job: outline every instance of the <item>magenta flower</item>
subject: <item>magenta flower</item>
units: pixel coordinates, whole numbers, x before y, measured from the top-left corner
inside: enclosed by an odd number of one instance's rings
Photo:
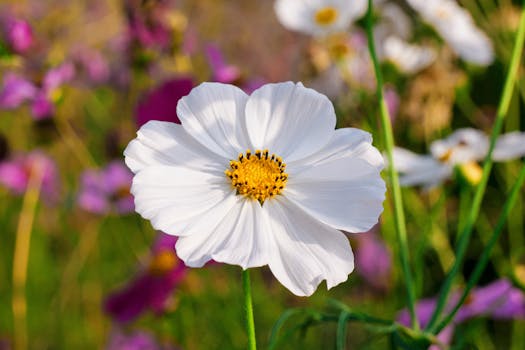
[[[467,298],[465,303],[459,311],[456,318],[459,322],[471,318],[484,316],[496,319],[521,319],[525,318],[525,296],[521,290],[513,286],[511,282],[507,279],[503,278],[484,286],[473,290]]]
[[[169,298],[177,285],[181,282],[185,275],[186,271],[186,266],[176,256],[174,247],[178,237],[160,233],[152,250],[152,254],[148,266],[143,270],[126,286],[122,289],[110,295],[107,299],[105,305],[105,311],[116,321],[120,323],[126,323],[134,320],[144,312],[149,311],[159,314],[165,311],[168,305]]]
[[[374,228],[365,234],[360,234],[351,236],[357,241],[357,247],[355,251],[356,267],[356,272],[363,277],[365,281],[375,288],[382,290],[388,289],[391,281],[392,259],[391,253],[382,240],[377,234]]]
[[[152,48],[156,47],[162,49],[168,47],[172,39],[172,32],[165,23],[164,16],[170,1],[157,2],[145,11],[141,1],[133,0],[125,0],[125,8],[128,24],[128,32],[129,38],[144,47]]]
[[[28,80],[14,73],[6,73],[3,79],[2,86],[0,90],[0,108],[7,109],[15,109],[25,102],[33,99],[36,95],[38,90],[35,85]]]
[[[151,334],[145,332],[139,331],[126,332],[126,331],[120,329],[112,331],[108,343],[105,349],[108,350],[175,350],[178,348],[171,346],[161,345],[155,340]]]
[[[0,184],[7,188],[14,194],[21,195],[26,191],[31,174],[32,169],[36,166],[40,166],[43,172],[41,191],[45,199],[52,202],[57,200],[59,195],[58,177],[58,173],[55,162],[51,158],[40,151],[33,151],[29,153],[18,155],[0,163]]]
[[[90,82],[96,84],[104,83],[108,81],[111,73],[109,64],[105,57],[99,52],[94,50],[85,49],[81,49],[76,52],[75,56],[75,60],[79,65],[83,71],[86,79]]]
[[[6,37],[7,41],[14,52],[22,54],[28,51],[32,45],[33,41],[33,34],[32,29],[28,22],[22,20],[11,18],[6,21],[5,29]]]
[[[130,189],[133,175],[128,169],[122,161],[113,161],[101,170],[88,170],[83,173],[81,180],[81,188],[78,195],[77,200],[78,205],[85,210],[97,214],[107,214],[112,212],[119,214],[127,214],[134,211],[134,204],[132,195],[130,193]]]
[[[139,127],[151,120],[170,121],[168,122],[180,123],[176,110],[179,99],[187,95],[193,87],[193,83],[191,79],[187,78],[179,78],[177,79],[172,79],[165,82],[145,96],[138,104],[135,112],[137,123]]]
[[[483,287],[479,287],[471,291],[465,302],[458,311],[453,320],[437,337],[445,344],[449,344],[452,339],[453,331],[455,325],[476,317],[488,317],[494,319],[521,319],[525,318],[525,297],[523,293],[520,289],[514,287],[509,280],[504,278],[495,281]],[[425,327],[429,320],[436,306],[436,298],[424,299],[417,303],[416,310],[421,327]],[[408,311],[405,309],[398,314],[397,321],[401,324],[409,326],[410,322]],[[450,297],[445,311],[449,312],[459,299],[461,292],[456,292]],[[440,335],[446,332],[446,337],[441,338]]]
[[[233,65],[228,65],[225,61],[220,49],[215,45],[210,44],[206,46],[206,53],[210,67],[212,71],[212,80],[219,83],[232,84],[238,86],[248,94],[250,94],[266,83],[262,78],[256,78],[245,80],[239,68]]]
[[[213,77],[212,76],[213,81],[223,83],[232,84],[240,79],[241,73],[237,66],[231,65],[226,64],[221,52],[217,46],[211,44],[206,46],[206,53]]]

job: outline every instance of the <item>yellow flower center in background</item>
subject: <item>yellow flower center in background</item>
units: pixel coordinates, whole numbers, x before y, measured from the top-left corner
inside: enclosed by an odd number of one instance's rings
[[[231,180],[232,184],[237,190],[237,194],[241,194],[253,199],[257,200],[262,204],[265,200],[281,193],[285,186],[288,176],[284,171],[286,166],[282,159],[274,154],[270,156],[268,150],[256,150],[253,155],[248,149],[245,154],[239,154],[238,159],[230,161],[230,169],[225,171],[226,176]]]
[[[334,8],[329,6],[323,8],[319,10],[315,13],[315,22],[320,25],[323,26],[327,26],[332,24],[337,20],[338,14],[337,10]]]
[[[165,249],[155,254],[151,261],[149,266],[149,270],[152,274],[159,275],[163,275],[171,271],[177,265],[178,261],[176,254],[173,251]]]

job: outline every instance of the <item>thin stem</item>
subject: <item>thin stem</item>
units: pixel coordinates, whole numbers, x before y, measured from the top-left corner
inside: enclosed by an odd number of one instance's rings
[[[248,336],[248,350],[256,350],[256,342],[255,331],[252,302],[251,287],[250,277],[249,270],[245,269],[242,273],[243,286],[246,317],[246,325]]]
[[[522,11],[518,33],[516,37],[514,48],[502,95],[499,106],[497,111],[496,118],[490,140],[489,150],[484,162],[482,178],[476,190],[471,210],[458,240],[458,245],[456,255],[456,259],[452,268],[447,275],[441,290],[436,308],[426,329],[434,333],[438,329],[436,327],[439,317],[445,306],[454,280],[460,269],[469,243],[473,228],[478,216],[490,173],[493,164],[492,155],[494,149],[497,136],[500,134],[505,117],[508,111],[512,95],[514,83],[518,76],[518,71],[525,35],[525,6]]]
[[[517,180],[512,189],[509,196],[506,201],[493,232],[477,263],[473,272],[468,281],[467,285],[462,294],[460,299],[456,304],[452,310],[435,329],[436,334],[440,332],[451,321],[466,299],[470,291],[478,282],[488,262],[493,249],[494,248],[503,229],[505,227],[506,221],[518,197],[521,188],[525,180],[525,163],[521,170]]]
[[[26,315],[27,313],[26,291],[27,269],[29,256],[31,236],[36,209],[42,183],[44,170],[39,162],[36,162],[31,169],[26,191],[24,196],[22,208],[19,218],[16,234],[12,276],[13,280],[13,287],[12,306],[14,326],[14,339],[15,349],[20,350],[28,349],[27,319]]]
[[[409,264],[409,251],[408,247],[403,202],[397,173],[395,170],[393,155],[394,142],[391,121],[386,103],[383,94],[383,80],[375,50],[373,35],[372,0],[368,0],[368,6],[366,27],[368,42],[368,47],[373,64],[376,78],[377,92],[380,104],[380,113],[387,158],[388,160],[388,176],[390,180],[394,209],[394,219],[397,237],[400,247],[400,257],[403,275],[406,286],[407,292],[408,309],[410,314],[412,328],[418,329],[419,325],[415,311],[415,295],[413,279]]]

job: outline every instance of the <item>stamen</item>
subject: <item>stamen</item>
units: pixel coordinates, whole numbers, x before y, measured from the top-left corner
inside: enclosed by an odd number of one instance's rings
[[[319,25],[323,26],[327,26],[332,24],[337,20],[338,16],[338,12],[335,8],[328,6],[318,10],[315,14],[315,22]]]
[[[282,159],[274,154],[270,155],[267,149],[263,151],[259,150],[254,151],[255,157],[251,157],[251,150],[246,150],[245,155],[239,154],[238,161],[230,160],[230,169],[225,170],[225,175],[231,180],[232,186],[237,189],[237,193],[259,201],[262,205],[265,200],[281,193],[285,186],[289,175],[284,172],[286,165]]]

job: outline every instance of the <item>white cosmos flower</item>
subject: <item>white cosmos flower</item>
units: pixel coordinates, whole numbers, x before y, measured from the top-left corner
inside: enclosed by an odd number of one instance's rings
[[[380,3],[378,7],[381,17],[374,29],[374,40],[376,44],[378,57],[382,61],[389,61],[395,65],[401,72],[409,74],[415,73],[431,65],[436,60],[436,52],[432,47],[414,44],[407,42],[412,35],[412,24],[410,19],[401,7],[393,3]]]
[[[315,36],[323,36],[335,32],[344,31],[350,26],[352,22],[360,17],[366,12],[367,6],[367,0],[354,0],[350,1],[346,0],[276,0],[274,6],[278,18],[282,25],[288,29]]]
[[[427,67],[435,61],[436,55],[435,50],[429,47],[411,44],[395,36],[388,36],[383,43],[384,58],[398,67],[401,72],[410,74],[418,72]]]
[[[489,137],[480,131],[470,128],[465,128],[456,131],[445,139],[435,141],[430,145],[431,155],[420,155],[402,148],[395,148],[393,156],[396,169],[400,174],[400,184],[404,186],[422,185],[428,188],[436,186],[452,176],[454,167],[459,165],[466,174],[478,179],[482,172],[478,162],[486,157],[489,147]],[[496,142],[492,157],[495,161],[503,161],[525,156],[525,132],[512,132],[499,137]]]
[[[193,89],[190,94],[179,101],[177,111],[182,125],[152,120],[141,128],[125,150],[126,163],[135,174],[132,187],[137,212],[151,221],[154,228],[179,237],[176,245],[177,255],[190,267],[201,267],[210,259],[247,268],[267,265],[279,281],[296,295],[305,296],[313,293],[323,279],[329,288],[345,281],[354,267],[352,251],[347,238],[339,231],[360,232],[368,230],[379,220],[386,187],[380,175],[384,159],[372,145],[371,135],[358,129],[348,128],[334,130],[336,119],[332,104],[325,96],[300,84],[286,83],[264,85],[249,96],[235,86],[216,83],[205,83]]]
[[[483,31],[478,28],[474,22],[472,16],[454,0],[408,0],[408,2],[415,10],[419,12],[424,20],[432,26],[461,58],[468,62],[484,66],[492,63],[494,56],[492,44],[490,40]]]

